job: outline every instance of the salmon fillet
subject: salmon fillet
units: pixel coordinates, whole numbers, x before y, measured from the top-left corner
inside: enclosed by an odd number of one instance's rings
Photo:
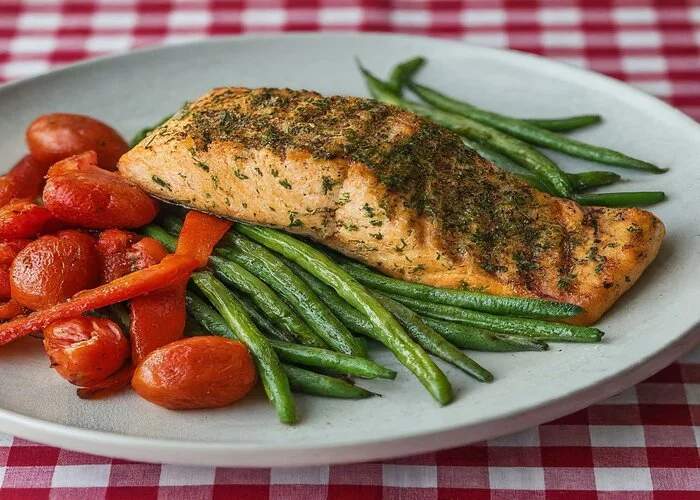
[[[497,168],[463,144],[457,135],[410,112],[369,99],[321,95],[314,92],[279,89],[217,88],[184,108],[120,159],[118,167],[122,174],[158,198],[233,219],[272,226],[309,237],[399,279],[448,288],[477,288],[493,294],[551,299],[579,304],[586,310],[571,322],[587,325],[597,320],[637,279],[657,254],[666,230],[660,220],[645,210],[586,207],[536,191],[514,176]]]

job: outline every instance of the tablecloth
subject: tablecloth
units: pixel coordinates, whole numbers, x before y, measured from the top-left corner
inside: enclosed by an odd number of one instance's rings
[[[641,384],[588,409],[514,435],[454,449],[383,462],[297,469],[251,469],[201,468],[137,463],[83,454],[33,443],[0,433],[0,498],[269,498],[310,499],[379,498],[432,499],[462,498],[671,499],[700,499],[700,353],[698,349]],[[600,0],[502,0],[438,1],[306,0],[227,2],[105,0],[96,2],[35,0],[22,2],[0,1],[0,82],[22,78],[84,58],[165,43],[178,43],[210,36],[260,32],[323,30],[390,31],[454,38],[477,44],[525,50],[596,70],[628,82],[658,96],[700,120],[700,1]]]

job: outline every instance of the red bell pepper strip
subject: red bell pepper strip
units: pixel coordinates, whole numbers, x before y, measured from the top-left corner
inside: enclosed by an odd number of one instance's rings
[[[95,288],[80,292],[67,301],[16,319],[0,325],[0,345],[4,344],[33,332],[44,328],[55,321],[80,315],[90,310],[104,307],[173,285],[180,284],[186,281],[193,270],[197,268],[199,262],[189,256],[183,255],[169,255],[156,265],[137,271]]]
[[[214,247],[223,236],[232,226],[232,222],[212,215],[196,211],[189,211],[186,216],[179,236],[175,255],[187,255],[191,256],[197,260],[199,268],[205,267],[212,252]]]

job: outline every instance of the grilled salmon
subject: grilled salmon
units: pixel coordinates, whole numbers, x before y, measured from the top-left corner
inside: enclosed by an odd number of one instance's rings
[[[272,226],[309,237],[397,278],[446,288],[478,288],[494,294],[553,299],[581,305],[586,311],[571,321],[587,325],[597,320],[636,280],[657,254],[666,230],[660,220],[646,210],[582,207],[574,202],[544,194],[480,157],[452,132],[404,110],[369,99],[321,95],[314,92],[279,89],[217,88],[185,107],[120,159],[118,167],[122,174],[158,198],[233,219]]]

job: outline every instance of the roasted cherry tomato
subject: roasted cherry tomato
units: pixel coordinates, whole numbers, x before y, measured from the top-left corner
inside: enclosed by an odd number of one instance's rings
[[[0,239],[19,239],[37,235],[46,232],[50,232],[58,228],[59,223],[49,211],[44,207],[38,205],[28,199],[14,199],[4,206],[0,208]]]
[[[83,115],[59,113],[40,116],[31,123],[26,132],[26,139],[31,154],[39,161],[51,164],[66,158],[91,150],[97,153],[99,166],[105,169],[114,170],[120,157],[129,149],[127,143],[114,129],[99,121]]]
[[[256,377],[256,371],[250,355],[244,344],[219,337],[203,336],[184,339],[167,345],[158,349],[145,358],[138,366],[131,382],[134,389],[141,397],[153,403],[168,409],[199,409],[223,407],[232,404],[246,395],[254,385]]]
[[[3,206],[15,198],[35,198],[41,194],[47,172],[50,165],[39,161],[30,155],[28,155],[23,158],[6,174],[0,177],[0,206]]]
[[[158,209],[158,203],[137,186],[127,181],[117,173],[104,170],[98,167],[96,163],[97,158],[93,150],[58,162],[48,171],[48,179],[43,192],[44,205],[57,219],[74,225],[92,229],[123,228],[135,228],[147,224],[156,217]]]
[[[0,241],[0,301],[7,300],[11,298],[10,281],[10,267],[15,257],[31,240],[20,239],[18,240],[14,240]]]
[[[45,350],[49,356],[53,368],[64,378],[73,384],[83,387],[92,385],[102,381],[121,367],[129,356],[130,351],[129,342],[117,324],[106,318],[81,316],[76,318],[54,322],[43,330]]]
[[[80,291],[94,287],[98,283],[99,269],[99,259],[95,246],[94,238],[86,234],[73,230],[65,230],[53,235],[46,235],[30,243],[17,254],[10,268],[11,297],[21,305],[33,309],[41,309],[63,301]]]

